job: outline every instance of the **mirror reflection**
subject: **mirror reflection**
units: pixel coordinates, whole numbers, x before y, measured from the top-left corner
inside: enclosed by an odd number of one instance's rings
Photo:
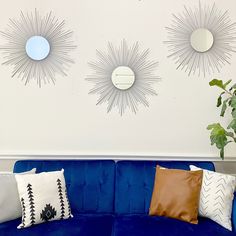
[[[40,61],[40,60],[44,60],[49,55],[50,51],[50,45],[47,39],[41,36],[33,36],[27,40],[25,48],[26,50],[27,55],[33,60]]]
[[[135,81],[135,74],[133,70],[129,67],[125,66],[120,66],[113,70],[112,77],[111,77],[113,85],[118,89],[122,90],[126,90],[132,87]]]
[[[196,30],[191,34],[191,37],[190,42],[192,47],[195,51],[203,53],[204,52],[206,52],[211,49],[214,43],[214,39],[213,35],[208,29],[204,28],[200,28]]]

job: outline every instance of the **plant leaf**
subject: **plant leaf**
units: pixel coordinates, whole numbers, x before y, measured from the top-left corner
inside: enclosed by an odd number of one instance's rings
[[[227,107],[227,101],[229,100],[225,100],[223,103],[220,116],[224,117]]]
[[[226,132],[226,135],[230,137],[234,138],[234,133],[232,132]]]
[[[236,109],[233,109],[232,111],[232,115],[235,120],[236,117]]]
[[[233,80],[228,80],[227,82],[223,84],[224,88],[226,88],[232,81]]]
[[[230,106],[235,109],[236,109],[236,96],[233,96],[231,100],[231,102]]]
[[[222,96],[219,96],[217,100],[217,107],[220,107],[222,104]]]
[[[229,129],[233,129],[236,134],[236,118],[234,118],[231,122],[227,128]]]
[[[213,80],[209,82],[209,85],[212,86],[216,86],[220,88],[225,89],[224,85],[222,80],[213,79]]]
[[[224,156],[224,149],[227,144],[228,140],[227,139],[227,133],[228,133],[219,123],[215,123],[210,125],[206,128],[209,130],[211,130],[210,138],[211,140],[211,145],[216,145],[216,146],[220,151],[220,155],[223,160]]]
[[[218,98],[217,101],[217,107],[220,107],[222,104],[222,95],[226,94],[224,93],[226,92],[222,92]]]
[[[209,130],[211,130],[215,128],[219,123],[214,123],[207,126],[208,131]]]

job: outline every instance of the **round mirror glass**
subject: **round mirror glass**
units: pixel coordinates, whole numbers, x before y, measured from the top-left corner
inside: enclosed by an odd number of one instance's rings
[[[135,81],[135,74],[133,70],[129,67],[125,66],[120,66],[115,69],[114,70],[112,74],[112,82],[115,87],[121,90],[126,90],[132,87]]]
[[[25,47],[27,55],[32,59],[38,61],[43,60],[49,55],[50,51],[50,45],[47,39],[41,36],[34,36],[30,38],[29,38],[26,43],[26,47]]]
[[[214,38],[212,33],[207,29],[203,28],[200,28],[196,30],[191,34],[191,40],[190,38],[191,45],[194,50],[198,52],[206,52],[211,49],[214,43]]]

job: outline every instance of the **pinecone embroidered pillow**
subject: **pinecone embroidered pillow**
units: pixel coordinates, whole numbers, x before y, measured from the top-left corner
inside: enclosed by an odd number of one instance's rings
[[[203,170],[203,177],[202,186],[200,194],[199,211],[199,215],[210,219],[216,222],[220,225],[231,231],[232,231],[232,225],[231,221],[232,207],[234,197],[234,193],[236,184],[236,177],[211,171]],[[190,169],[193,171],[200,170],[197,166],[190,165]]]
[[[21,204],[22,212],[22,223],[16,228],[24,228],[29,227],[33,225],[56,220],[67,219],[72,217],[71,210],[68,198],[67,193],[64,175],[64,170],[62,169],[61,171],[45,172],[33,175],[16,175],[16,180]]]

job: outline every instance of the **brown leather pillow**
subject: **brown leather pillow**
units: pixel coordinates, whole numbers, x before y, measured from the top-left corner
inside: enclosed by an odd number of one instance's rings
[[[202,170],[198,171],[190,171],[170,169],[162,169],[157,165],[156,172],[155,181],[153,191],[151,203],[149,211],[149,215],[153,216],[155,215],[160,216],[164,216],[173,218],[188,222],[194,224],[198,224],[198,210],[200,194],[203,172]]]

